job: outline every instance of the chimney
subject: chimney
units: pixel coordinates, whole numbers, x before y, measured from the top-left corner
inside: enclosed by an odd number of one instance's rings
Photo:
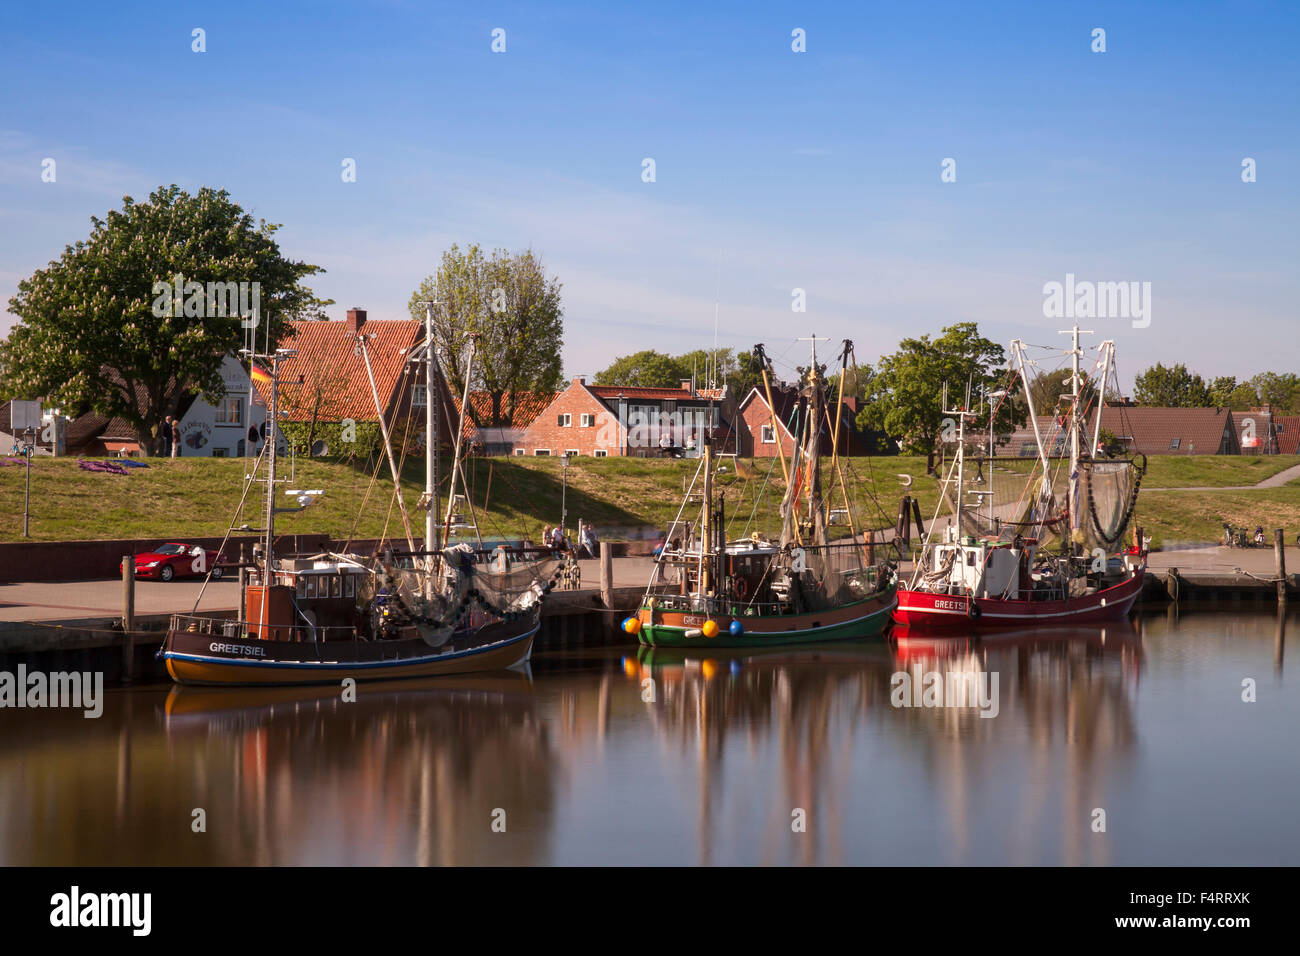
[[[585,386],[585,377],[575,377],[571,380],[573,385],[581,386]]]
[[[365,323],[367,315],[366,310],[354,307],[348,310],[346,322],[348,331],[353,334],[358,334]]]
[[[692,388],[693,380],[689,378],[680,379],[680,384],[681,390],[688,392],[692,392]]]

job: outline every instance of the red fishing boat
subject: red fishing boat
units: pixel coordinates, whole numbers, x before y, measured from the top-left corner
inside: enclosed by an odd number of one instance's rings
[[[979,460],[979,475],[968,482],[966,424],[974,418],[969,393],[963,407],[945,410],[957,428],[957,454],[942,480],[941,499],[952,503],[953,519],[941,529],[933,521],[906,587],[900,587],[893,620],[908,627],[964,630],[1088,623],[1126,617],[1141,593],[1146,565],[1146,542],[1139,528],[1134,546],[1118,552],[1132,513],[1146,462],[1100,455],[1100,408],[1088,444],[1081,442],[1090,405],[1098,401],[1113,367],[1114,342],[1101,343],[1092,380],[1080,371],[1079,328],[1074,327],[1069,391],[1059,396],[1054,423],[1059,435],[1045,437],[1036,413],[1024,343],[1013,341],[1010,375],[1023,381],[1038,458],[1027,476],[1004,463],[1024,484],[1009,511],[1001,515],[992,485],[999,465],[993,451],[994,422],[998,407],[1011,392],[1010,387],[989,394],[989,455]]]

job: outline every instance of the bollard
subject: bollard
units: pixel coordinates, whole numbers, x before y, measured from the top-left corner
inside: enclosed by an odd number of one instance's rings
[[[1280,528],[1274,531],[1275,560],[1277,579],[1277,594],[1279,606],[1284,606],[1287,599],[1287,579],[1285,557],[1285,551],[1284,530]]]
[[[612,549],[609,543],[601,541],[600,546],[600,595],[603,606],[608,609],[613,607]]]
[[[122,557],[121,567],[123,586],[123,611],[122,620],[123,634],[122,657],[122,681],[131,681],[134,676],[134,640],[133,636],[134,624],[134,560],[130,554]]]

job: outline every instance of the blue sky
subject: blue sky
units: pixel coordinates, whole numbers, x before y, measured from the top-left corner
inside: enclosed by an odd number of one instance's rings
[[[410,294],[451,242],[535,249],[565,285],[567,374],[592,374],[619,354],[650,347],[677,352],[711,344],[716,295],[720,344],[746,349],[761,340],[786,368],[805,351],[793,339],[809,333],[856,340],[858,359],[872,362],[904,337],[971,320],[993,339],[1050,343],[1067,323],[1043,317],[1043,284],[1073,273],[1081,280],[1151,282],[1154,308],[1146,329],[1117,318],[1082,323],[1118,343],[1122,381],[1153,361],[1182,361],[1207,375],[1298,369],[1300,138],[1300,3],[1265,3],[425,4],[421,3],[206,3],[10,6],[0,39],[0,301],[7,303],[19,280],[89,232],[89,219],[164,184],[223,186],[251,212],[279,224],[282,251],[328,270],[311,284],[319,294],[379,317],[404,317]],[[57,183],[41,182],[42,158],[57,159]],[[1242,158],[1257,161],[1257,182],[1241,182]],[[793,288],[806,289],[807,313],[791,312]],[[343,158],[356,159],[357,182],[340,181]],[[806,30],[807,53],[791,52],[792,29]],[[940,182],[941,161],[956,159],[956,182]],[[205,29],[207,53],[191,52],[193,28]],[[506,30],[506,53],[491,52],[492,29]],[[1095,27],[1106,29],[1106,53],[1091,52]],[[656,160],[656,182],[641,181],[644,157]]]

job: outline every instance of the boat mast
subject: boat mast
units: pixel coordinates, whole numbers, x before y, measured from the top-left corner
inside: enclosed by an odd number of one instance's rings
[[[1071,532],[1077,527],[1079,512],[1077,497],[1079,480],[1078,469],[1080,448],[1079,441],[1080,422],[1079,417],[1080,393],[1080,359],[1082,352],[1079,346],[1080,329],[1076,322],[1071,330],[1062,330],[1057,334],[1072,335],[1072,346],[1070,353],[1072,357],[1071,392],[1072,401],[1070,419],[1071,456],[1068,489],[1068,513],[1070,518],[1069,525]],[[1083,334],[1095,334],[1089,330]]]
[[[1102,412],[1105,402],[1104,398],[1115,345],[1114,340],[1107,340],[1102,342],[1101,347],[1103,358],[1103,368],[1098,388],[1096,416],[1090,453],[1090,457],[1096,458],[1100,434]]]
[[[276,512],[274,505],[277,454],[275,430],[278,398],[278,366],[280,355],[278,351],[270,356],[271,363],[271,384],[267,414],[268,421],[266,441],[269,445],[265,529],[265,579],[262,584],[268,587],[274,583],[272,579],[274,529],[274,516]],[[265,596],[262,601],[264,611],[266,601]]]
[[[436,491],[438,477],[438,441],[437,408],[440,392],[435,383],[434,342],[434,307],[437,301],[427,301],[426,306],[425,331],[425,364],[426,410],[425,450],[426,466],[425,498],[426,506],[424,546],[426,551],[435,552],[440,550],[438,523],[438,498]],[[433,558],[431,554],[425,561],[431,574],[433,569]]]
[[[808,385],[809,391],[804,424],[804,447],[802,457],[807,460],[808,520],[810,524],[814,543],[820,545],[826,544],[825,516],[820,483],[820,431],[823,414],[822,403],[822,382],[816,356],[816,345],[817,341],[830,342],[829,338],[819,338],[814,334],[797,340],[810,342],[810,367],[808,373]]]

